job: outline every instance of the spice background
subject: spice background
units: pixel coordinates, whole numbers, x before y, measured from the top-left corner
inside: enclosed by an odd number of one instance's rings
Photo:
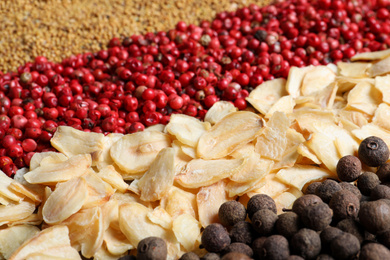
[[[74,54],[97,51],[105,48],[109,40],[114,37],[123,37],[147,32],[166,31],[174,28],[178,21],[184,21],[188,24],[198,24],[203,20],[212,20],[218,12],[235,10],[240,7],[254,3],[260,5],[268,4],[271,0],[260,0],[256,1],[244,0],[6,0],[0,2],[0,71],[7,72],[16,70],[18,66],[33,60],[37,56],[44,56],[52,61],[59,62],[64,58]]]

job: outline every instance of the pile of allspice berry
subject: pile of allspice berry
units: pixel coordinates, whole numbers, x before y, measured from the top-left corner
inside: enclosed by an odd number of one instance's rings
[[[322,182],[314,182],[308,185],[303,196],[297,199],[293,204],[291,209],[285,209],[284,213],[277,215],[276,205],[274,200],[266,194],[259,194],[250,198],[246,208],[239,202],[234,200],[223,203],[219,209],[219,217],[220,223],[212,223],[204,229],[201,238],[201,246],[209,252],[200,257],[192,251],[182,255],[181,260],[245,260],[249,259],[284,260],[314,259],[319,260],[344,259],[376,260],[390,259],[390,201],[390,163],[385,163],[389,158],[389,148],[381,138],[371,136],[362,141],[358,150],[358,157],[348,155],[341,158],[337,165],[338,180],[328,179]],[[165,260],[167,255],[167,248],[163,239],[155,237],[148,237],[141,241],[137,248],[137,256],[127,256],[120,259],[157,260]],[[372,169],[377,169],[376,172],[363,171],[363,166]]]

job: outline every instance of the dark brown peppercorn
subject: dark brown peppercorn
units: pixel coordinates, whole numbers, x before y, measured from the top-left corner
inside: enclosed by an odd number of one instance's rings
[[[236,223],[240,221],[244,221],[246,217],[246,210],[244,206],[244,205],[237,201],[233,200],[232,201],[228,201],[222,204],[219,209],[218,213],[219,219],[222,225],[227,226],[232,226],[236,224]]]
[[[363,140],[360,145],[358,150],[358,154],[359,158],[362,162],[368,166],[375,167],[377,167],[383,164],[388,160],[389,156],[389,150],[387,145],[381,138],[373,136],[370,136]]]
[[[315,194],[315,191],[317,187],[322,183],[320,182],[313,182],[309,184],[305,190],[304,194],[305,193],[306,194]]]
[[[123,256],[117,259],[120,260],[136,260],[136,256],[132,255],[127,255]]]
[[[356,221],[352,219],[345,219],[336,224],[338,225],[336,227],[345,232],[347,232],[353,235],[358,238],[360,244],[361,243],[362,243],[365,237],[365,232],[363,227]]]
[[[320,231],[326,228],[332,222],[332,218],[333,214],[331,209],[328,205],[328,204],[321,202],[322,203],[313,204],[306,206],[302,212],[300,216],[300,218],[302,221],[303,225],[307,228],[312,229],[316,231]]]
[[[378,241],[379,242],[389,248],[390,246],[390,229],[388,230],[382,231],[378,233],[376,237]]]
[[[290,254],[289,245],[288,240],[284,237],[280,235],[272,235],[267,238],[264,243],[261,256],[259,257],[262,259],[273,260],[286,259]]]
[[[330,245],[331,241],[335,239],[335,238],[343,233],[343,231],[338,228],[329,226],[322,231],[321,231],[320,235],[322,250],[324,252],[330,252]]]
[[[334,258],[342,260],[345,259],[350,259],[355,256],[356,256],[360,249],[360,243],[358,239],[353,235],[349,233],[345,232],[344,233],[338,236],[332,241],[330,245],[331,249],[331,254]]]
[[[372,190],[370,196],[371,200],[388,199],[390,199],[390,187],[389,187],[385,185],[378,185],[373,189]]]
[[[252,249],[254,253],[254,256],[258,258],[261,256],[264,243],[267,238],[268,237],[262,236],[264,237],[260,237],[254,240],[252,244]]]
[[[222,253],[223,255],[227,254],[231,252],[235,252],[245,254],[252,258],[253,254],[253,251],[251,247],[246,244],[237,242],[233,242],[235,243],[232,243],[223,250]]]
[[[316,259],[317,260],[333,260],[335,259],[331,256],[327,254],[323,254],[319,255]]]
[[[278,219],[275,224],[275,228],[277,233],[287,238],[287,239],[291,238],[294,234],[298,232],[302,225],[299,216],[294,212],[288,212],[278,215]]]
[[[209,252],[210,253],[206,253],[201,259],[202,260],[219,260],[220,258],[220,256],[219,255],[215,253]]]
[[[294,201],[292,208],[292,211],[299,215],[301,215],[304,209],[309,205],[321,203],[323,202],[319,196],[313,194],[309,194],[300,197]]]
[[[227,246],[230,244],[231,240],[227,231],[225,227],[218,223],[214,223],[209,225],[204,229],[204,230],[201,237],[201,241],[203,246],[207,251],[211,252],[215,252],[217,253],[221,251]]]
[[[188,252],[184,254],[178,259],[181,260],[200,260],[200,257],[196,254],[193,252]]]
[[[303,260],[305,259],[300,256],[296,255],[291,255],[286,259],[289,260]]]
[[[152,260],[150,259],[157,260],[165,260],[167,257],[167,246],[166,242],[162,239],[158,237],[148,237],[143,239],[138,243],[137,250],[137,259],[140,260]]]
[[[378,177],[375,173],[371,172],[363,172],[365,173],[361,174],[357,180],[357,186],[362,194],[368,196],[370,196],[370,194],[373,188],[380,184],[380,181]]]
[[[377,234],[379,232],[390,229],[390,206],[387,200],[381,199],[381,200],[365,202],[361,204],[361,207],[359,213],[359,218],[360,222],[367,231],[373,234]]]
[[[301,256],[306,259],[313,259],[317,256],[318,256],[321,250],[321,241],[319,235],[314,230],[303,228],[291,238],[290,245],[293,254],[295,254]]]
[[[230,231],[229,233],[232,242],[239,242],[244,243],[250,245],[252,242],[257,236],[256,232],[252,226],[251,222],[241,221],[237,223],[236,223]]]
[[[340,190],[334,194],[330,202],[329,203],[330,208],[333,210],[333,215],[336,220],[341,220],[347,218],[357,218],[360,207],[360,201],[355,194],[347,190]]]
[[[348,155],[343,157],[338,161],[337,165],[336,170],[338,177],[341,181],[351,182],[356,180],[359,176],[360,175],[362,170],[362,166],[360,160],[356,157],[352,155]]]
[[[264,209],[268,209],[272,211],[276,214],[277,212],[275,201],[269,196],[265,194],[258,194],[253,196],[252,196],[248,202],[247,207],[247,212],[250,219],[252,220],[252,216],[259,210]]]
[[[384,246],[380,244],[376,243],[369,243],[362,246],[362,247],[360,251],[359,258],[359,260],[377,260],[390,259],[390,250]]]
[[[390,163],[386,163],[382,165],[378,168],[378,169],[376,173],[377,174],[379,179],[382,183],[385,182],[390,182]]]
[[[360,201],[362,197],[362,195],[359,189],[354,185],[350,183],[346,182],[342,182],[340,183],[339,184],[343,190],[344,189],[345,189],[350,191],[355,194],[358,198]]]
[[[338,191],[341,190],[341,187],[335,180],[327,179],[318,186],[315,192],[315,194],[321,198],[323,202],[328,203],[331,199],[333,194]]]
[[[231,252],[227,254],[222,257],[221,260],[251,260],[251,258],[245,254],[240,253],[236,252]]]
[[[272,211],[268,209],[261,209],[254,214],[252,218],[252,224],[255,230],[261,235],[268,235],[272,233],[273,232],[275,223],[278,218],[278,216]]]

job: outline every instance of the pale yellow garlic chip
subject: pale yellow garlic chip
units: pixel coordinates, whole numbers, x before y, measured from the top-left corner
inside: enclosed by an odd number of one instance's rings
[[[197,155],[196,148],[182,144],[180,147],[184,154],[185,154],[193,159],[196,159],[197,157]]]
[[[8,205],[11,203],[13,203],[12,200],[8,199],[8,198],[3,196],[3,195],[0,194],[0,204],[3,205],[7,206]]]
[[[311,151],[310,150],[304,143],[301,143],[297,148],[297,152],[302,156],[307,158],[311,161],[316,164],[320,164],[322,163],[315,154]]]
[[[39,225],[43,222],[42,216],[43,215],[39,212],[36,214],[34,213],[25,218],[18,220],[12,222],[7,224],[9,226],[28,225],[34,225],[38,226]],[[39,207],[38,211],[41,211],[40,209]]]
[[[255,147],[255,151],[262,157],[275,160],[280,160],[285,151],[287,147],[287,140],[286,133],[287,135],[287,130],[291,124],[289,119],[284,113],[280,112],[275,112],[269,120],[267,125],[261,135],[257,139]]]
[[[320,106],[321,108],[325,108],[330,109],[333,107],[337,92],[338,88],[338,87],[337,83],[331,83],[331,84],[320,91],[316,94],[314,102]]]
[[[368,119],[367,115],[363,114],[362,112],[344,109],[338,112],[338,116],[342,119],[348,121],[354,125],[359,128],[368,123]],[[343,126],[346,129],[344,126],[344,123]]]
[[[7,206],[3,205],[0,205],[0,226],[21,220],[26,218],[30,216],[35,210],[35,204],[28,201],[21,201],[21,202],[14,204],[8,204]]]
[[[59,151],[66,155],[67,157],[71,157],[75,155],[84,154],[90,154],[93,159],[93,165],[95,165],[95,162],[98,161],[103,149],[104,134],[91,132],[89,133],[79,130],[69,126],[59,126],[50,141],[51,145]],[[97,153],[100,156],[96,156]]]
[[[67,156],[61,153],[55,152],[42,152],[40,153],[34,153],[34,154],[31,159],[30,164],[30,170],[33,170],[38,167],[43,159],[47,157],[51,157],[52,158],[52,162],[63,162],[67,160],[68,158]]]
[[[361,141],[368,137],[372,136],[376,136],[382,139],[389,147],[390,145],[390,131],[384,129],[372,123],[370,123],[363,126],[359,129],[353,130],[352,133],[355,136]]]
[[[30,183],[35,184],[53,184],[59,182],[64,182],[76,177],[82,176],[89,168],[92,164],[91,156],[88,154],[81,155],[76,155],[63,162],[55,164],[46,165],[40,166],[29,172],[24,175],[25,180]]]
[[[262,159],[257,153],[253,153],[253,154],[249,156],[245,163],[245,164],[242,169],[233,175],[230,176],[229,179],[235,182],[240,183],[245,183],[251,181],[258,180],[264,177],[264,175],[269,173],[272,168],[274,164],[274,160]]]
[[[381,127],[389,131],[390,131],[390,119],[389,121],[390,115],[390,106],[385,103],[383,103],[379,105],[377,111],[376,109],[375,114],[372,120],[372,123]]]
[[[204,118],[204,121],[208,122],[212,125],[216,124],[219,121],[225,116],[229,114],[238,110],[231,102],[225,101],[219,101],[215,103],[214,103],[212,107],[208,110]]]
[[[187,164],[186,169],[175,177],[175,180],[182,186],[188,188],[198,188],[203,186],[207,186],[217,182],[234,174],[240,170],[240,168],[244,166],[244,159],[224,159],[212,160],[194,159]]]
[[[127,189],[129,185],[125,182],[119,172],[116,171],[115,167],[111,165],[106,166],[96,173],[101,179],[109,184],[115,189],[123,193],[126,192]]]
[[[177,138],[180,142],[191,147],[196,147],[200,137],[210,128],[210,123],[206,122],[203,122],[198,119],[191,116],[186,115],[182,114],[172,114],[170,118],[170,122],[166,126],[166,131]]]
[[[250,197],[251,197],[257,194],[266,194],[273,198],[274,198],[286,191],[291,187],[275,177],[277,175],[274,173],[270,173],[264,177],[264,181],[265,183],[262,187],[254,189],[246,194]]]
[[[200,137],[197,149],[197,154],[199,158],[208,159],[219,159],[228,155],[238,148],[255,139],[260,133],[265,123],[264,120],[254,113],[246,111],[237,111],[229,114],[223,118],[216,124],[213,126]]]
[[[348,62],[338,62],[337,65],[340,71],[340,75],[347,77],[355,77],[359,78],[368,77],[368,70],[371,66],[373,64],[366,62],[352,62],[354,63]]]
[[[281,214],[284,212],[283,209],[291,209],[294,202],[297,198],[295,195],[287,191],[286,191],[274,198],[277,210],[277,214]]]
[[[3,171],[0,170],[0,195],[5,198],[11,200],[15,202],[19,202],[22,200],[24,196],[15,192],[15,191],[10,188],[10,184],[15,181],[14,180],[6,175]]]
[[[123,137],[123,134],[115,133],[109,133],[108,135],[104,136],[102,150],[100,154],[95,154],[97,158],[95,158],[95,164],[98,170],[100,170],[109,165],[113,165],[114,163],[113,159],[111,158],[110,151],[112,145],[121,138]]]
[[[172,229],[172,222],[173,220],[169,213],[163,208],[161,206],[157,206],[157,207],[152,210],[154,211],[149,212],[147,216],[148,216],[149,220],[154,223],[157,224],[166,229]]]
[[[370,61],[375,60],[380,60],[390,56],[390,49],[385,50],[372,52],[369,52],[359,53],[351,57],[351,61],[362,60],[366,60]]]
[[[265,118],[270,118],[274,112],[282,112],[286,114],[292,113],[295,105],[297,105],[296,104],[292,96],[290,95],[289,95],[281,97],[277,102],[274,103],[265,116]]]
[[[332,70],[325,66],[317,66],[307,72],[304,77],[302,83],[301,87],[301,91],[302,95],[307,96],[315,95],[319,92],[321,91],[335,81],[336,75]]]
[[[359,83],[349,92],[347,102],[348,100],[348,108],[358,110],[370,115],[374,115],[377,106],[381,103],[382,97],[381,93],[373,85],[366,83]]]
[[[172,148],[174,149],[175,155],[174,161],[175,165],[175,175],[179,174],[180,172],[184,170],[187,163],[193,159],[195,159],[190,156],[189,156],[183,152],[182,148],[181,150],[182,145],[178,140],[174,140],[172,143]]]
[[[124,254],[129,250],[133,249],[135,247],[134,246],[130,244],[130,243],[122,232],[113,228],[109,227],[105,232],[103,237],[104,243],[106,247],[108,252],[114,255],[120,255]]]
[[[107,202],[110,198],[115,192],[115,190],[113,187],[103,180],[91,169],[88,173],[81,177],[86,181],[88,193],[87,199],[85,201],[82,208],[91,208],[93,207],[102,205]]]
[[[17,250],[19,246],[21,246],[25,241],[29,239],[35,235],[40,231],[38,227],[33,226],[29,225],[20,225],[18,226],[14,226],[10,227],[0,230],[0,256],[4,256],[4,259],[9,259],[13,252]]]
[[[380,76],[386,74],[390,72],[390,57],[387,57],[375,63],[370,67],[369,72],[370,76],[373,77]]]
[[[276,173],[276,178],[285,184],[290,185],[300,190],[304,187],[305,184],[316,180],[319,180],[335,176],[332,173],[325,169],[319,167],[306,165],[296,165],[293,167],[279,170],[277,174]]]
[[[138,195],[140,195],[140,193],[141,193],[138,185],[139,181],[139,179],[134,179],[136,180],[133,180],[130,184],[128,188],[128,190]]]
[[[66,256],[72,255],[72,259],[81,259],[78,253],[75,249],[71,247],[69,237],[69,232],[67,227],[62,225],[55,225],[57,226],[50,227],[43,230],[23,243],[10,257],[9,260],[23,260],[28,259],[30,255],[38,254],[52,251],[60,248],[62,249],[57,251],[57,257],[61,257],[63,255],[60,253],[65,251]]]
[[[62,223],[67,226],[69,230],[69,236],[72,246],[80,249],[83,256],[89,258],[93,256],[99,249],[103,243],[104,231],[105,233],[104,224],[102,210],[100,207],[93,207],[95,208],[85,209],[81,210]]]
[[[125,172],[135,174],[139,173],[144,172],[148,169],[150,164],[154,160],[158,153],[162,149],[170,146],[171,140],[168,135],[157,131],[145,131],[132,134],[125,135],[117,141],[112,145],[110,150],[110,154],[115,163]]]
[[[349,91],[354,88],[356,84],[362,83],[366,83],[374,85],[375,83],[375,79],[373,78],[356,78],[340,76],[337,76],[336,78],[336,82],[338,85],[338,94],[341,94],[346,92]]]
[[[255,145],[254,142],[250,142],[240,147],[234,151],[229,155],[230,157],[238,159],[239,158],[244,158],[249,156],[253,154],[254,152]]]
[[[87,182],[82,178],[75,178],[66,182],[58,184],[56,188],[50,195],[44,204],[42,212],[44,221],[49,224],[57,224],[61,222],[80,210],[87,199],[88,195]]]
[[[242,196],[247,193],[253,190],[260,188],[265,185],[264,175],[263,177],[250,181],[242,183],[239,183],[231,181],[227,184],[226,190],[228,191],[228,196],[231,197],[238,196]]]
[[[114,255],[109,252],[106,247],[101,247],[95,254],[93,257],[94,260],[116,260],[121,257],[124,256],[125,256],[125,254],[119,255]]]
[[[153,131],[166,132],[165,129],[166,126],[162,124],[155,124],[157,125],[150,126],[144,129],[144,130],[149,131]]]
[[[212,185],[203,187],[199,191],[196,196],[199,218],[198,218],[201,225],[205,227],[212,223],[219,223],[218,212],[221,205],[225,202],[229,200],[229,199],[225,190],[226,188],[226,181],[220,181]]]
[[[198,213],[196,195],[190,192],[188,192],[174,186],[165,197],[162,198],[160,204],[168,213],[174,219],[180,215],[186,213],[191,215],[197,219],[197,211]]]
[[[313,66],[309,66],[300,68],[295,66],[290,68],[288,76],[286,83],[286,90],[290,96],[291,95],[294,99],[300,96],[300,90],[302,83],[304,76],[305,78],[306,73],[313,69]]]
[[[126,237],[131,244],[136,247],[141,240],[147,237],[151,236],[155,236],[163,238],[167,235],[167,231],[159,225],[153,223],[148,219],[147,215],[151,210],[140,204],[135,202],[131,202],[123,204],[119,207],[119,221],[120,229]]]
[[[27,258],[27,260],[64,260],[81,259],[78,253],[75,249],[70,246],[64,246],[60,247],[57,247],[48,249],[43,251],[30,254]]]
[[[382,94],[382,101],[390,105],[390,75],[386,75],[384,76],[379,76],[375,77],[375,88],[379,90]]]
[[[201,226],[199,222],[192,216],[189,214],[182,214],[175,219],[172,224],[172,229],[177,239],[180,243],[185,249],[185,250],[189,252],[195,249],[195,244],[197,239],[200,234],[200,230]]]
[[[174,166],[174,148],[164,148],[159,152],[147,171],[139,181],[138,185],[141,195],[141,200],[148,201],[154,201],[159,200],[168,193],[173,184],[175,176]]]
[[[13,191],[17,193],[21,194],[28,198],[32,200],[33,202],[38,203],[42,201],[42,194],[28,188],[16,181],[14,181],[10,183],[9,188]]]
[[[266,81],[254,89],[249,95],[246,99],[254,108],[262,114],[265,115],[274,103],[275,103],[283,96],[287,95],[286,88],[286,79],[281,78]]]
[[[319,132],[317,132],[312,134],[311,138],[306,143],[306,144],[315,154],[329,170],[331,172],[335,174],[336,174],[336,167],[338,162],[341,157],[338,152],[334,143],[334,139],[327,136]]]

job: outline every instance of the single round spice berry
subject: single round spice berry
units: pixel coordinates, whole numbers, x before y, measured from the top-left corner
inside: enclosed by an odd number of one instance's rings
[[[351,182],[356,180],[359,176],[360,175],[362,170],[362,166],[360,160],[356,157],[352,155],[348,155],[343,157],[338,161],[337,165],[336,170],[338,177],[341,181]]]
[[[184,254],[178,259],[181,260],[200,260],[200,258],[196,253],[192,252],[188,252]]]
[[[201,260],[219,260],[220,258],[220,256],[219,255],[215,253],[209,252],[210,253],[206,253],[202,258],[201,256]]]
[[[148,260],[153,259],[157,260],[162,259],[160,260],[166,259],[168,253],[167,250],[167,245],[165,241],[161,238],[157,237],[148,237],[143,239],[138,243],[137,250],[137,259],[142,260]]]
[[[327,254],[321,254],[317,256],[316,260],[335,260],[333,257]]]
[[[335,180],[327,179],[318,186],[315,193],[318,196],[324,201],[322,202],[329,203],[334,193],[342,189],[341,188],[341,187]]]
[[[378,177],[375,173],[371,172],[363,172],[365,173],[361,174],[357,180],[357,186],[362,194],[366,196],[370,196],[372,189],[376,187],[376,186],[380,184],[380,181]]]
[[[290,254],[289,243],[287,239],[283,236],[279,235],[270,235],[264,242],[261,252],[261,259],[286,259]]]
[[[380,181],[384,183],[385,182],[390,182],[390,163],[386,163],[382,165],[378,168],[378,169],[376,173],[377,174]]]
[[[330,244],[335,238],[343,233],[343,231],[338,228],[330,226],[328,226],[328,227],[321,231],[320,235],[321,243],[321,247],[323,252],[330,252]]]
[[[288,212],[278,215],[278,219],[275,224],[276,232],[281,235],[289,239],[296,233],[301,229],[302,224],[298,215],[294,212]]]
[[[389,149],[387,145],[381,138],[374,136],[370,136],[362,141],[359,147],[358,151],[359,159],[365,164],[372,167],[377,167],[385,163],[389,157]]]
[[[208,225],[204,230],[201,237],[202,246],[208,251],[211,252],[216,252],[216,253],[220,252],[231,243],[231,240],[227,231],[221,224],[217,223],[213,223],[213,224]]]
[[[329,203],[330,208],[333,210],[333,215],[336,220],[341,220],[347,218],[357,218],[360,207],[360,202],[356,195],[351,192],[347,190],[341,190],[333,194],[332,198]]]
[[[254,256],[253,255],[253,251],[251,247],[244,243],[237,242],[233,242],[225,248],[222,252],[223,255],[227,254],[231,252],[235,252],[245,254],[250,257]]]
[[[276,204],[274,200],[269,196],[265,194],[259,194],[252,196],[248,202],[247,207],[247,212],[250,219],[252,219],[253,215],[259,210],[264,209],[268,209],[272,211],[276,214],[277,213]]]
[[[328,205],[328,204],[321,202],[322,203],[311,204],[306,206],[300,215],[300,219],[302,220],[303,225],[307,228],[312,229],[316,231],[320,231],[326,228],[332,222],[332,218],[333,214],[332,211]]]
[[[351,259],[352,257],[356,256],[360,249],[360,243],[358,239],[353,235],[349,233],[345,232],[344,233],[338,236],[332,241],[330,245],[331,251],[332,256],[336,258],[337,259]]]
[[[234,200],[223,203],[220,207],[218,213],[219,219],[222,225],[227,226],[232,226],[241,221],[244,221],[246,217],[246,210],[244,206],[244,205],[237,201]]]
[[[389,186],[378,184],[380,185],[378,185],[372,189],[370,196],[371,200],[388,199],[390,199],[390,187],[387,187]]]
[[[299,216],[302,215],[306,207],[310,205],[322,203],[323,202],[319,196],[313,194],[309,194],[300,197],[294,201],[292,208],[292,211],[299,215]]]
[[[364,229],[361,225],[360,223],[353,219],[344,219],[337,223],[336,227],[345,232],[347,232],[353,235],[358,238],[360,244],[361,243],[362,243],[365,237],[365,233]]]
[[[268,209],[261,209],[256,212],[252,217],[252,224],[255,230],[261,235],[268,235],[272,233],[274,229],[275,223],[278,218],[277,214],[276,214],[272,211]]]
[[[359,254],[359,258],[360,260],[369,259],[390,259],[390,250],[384,246],[378,243],[368,243],[364,245],[363,245],[361,249]]]
[[[373,234],[376,234],[385,230],[390,230],[390,209],[389,200],[381,199],[376,201],[371,201],[365,202],[361,204],[359,214],[359,218],[360,222],[367,231]]]
[[[348,190],[355,194],[360,201],[362,197],[362,195],[360,191],[354,184],[346,182],[343,182],[339,183],[339,184],[343,190]]]
[[[315,191],[317,188],[321,183],[322,182],[313,182],[309,184],[306,188],[304,193],[307,194],[315,194]]]
[[[290,241],[290,247],[292,251],[292,253],[301,256],[306,259],[313,259],[317,256],[318,256],[321,250],[321,241],[319,235],[313,230],[305,228],[303,228],[292,237]]]
[[[259,258],[261,257],[264,243],[267,238],[266,236],[261,236],[263,237],[259,237],[253,241],[252,245],[252,249],[255,257]]]
[[[251,245],[253,240],[257,237],[257,234],[252,226],[253,225],[249,222],[245,221],[240,221],[235,224],[230,231],[229,234],[232,242],[239,242]]]
[[[222,257],[221,260],[251,260],[252,258],[245,254],[237,252],[231,252],[227,254]]]
[[[388,248],[389,248],[390,244],[390,229],[388,230],[380,231],[376,236],[376,240]]]

